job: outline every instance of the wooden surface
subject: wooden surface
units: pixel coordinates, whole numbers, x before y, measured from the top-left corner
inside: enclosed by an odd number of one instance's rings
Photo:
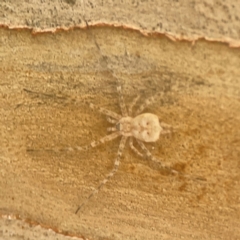
[[[0,51],[5,60],[1,66],[1,150],[1,207],[10,213],[19,215],[50,227],[96,239],[132,239],[135,235],[138,239],[199,238],[226,239],[230,234],[232,239],[236,239],[239,234],[239,116],[239,52],[224,45],[199,42],[193,46],[187,42],[174,43],[164,38],[147,38],[134,32],[105,28],[93,29],[32,36],[28,31],[15,31],[1,30],[1,36],[7,36],[9,46]],[[78,207],[111,169],[118,149],[119,139],[87,152],[61,152],[41,151],[42,149],[86,144],[107,134],[106,129],[109,125],[104,116],[89,109],[85,101],[90,101],[120,114],[116,91],[115,75],[122,84],[127,104],[139,93],[143,100],[160,91],[164,92],[164,97],[148,107],[147,111],[157,114],[161,120],[177,128],[175,133],[162,137],[154,144],[148,144],[149,149],[165,163],[177,167],[184,173],[193,177],[200,177],[206,181],[164,176],[147,161],[139,158],[126,147],[119,171],[116,175],[78,215],[73,214]],[[27,152],[28,147],[39,151]]]
[[[52,33],[31,34],[31,30],[0,29],[0,140],[0,214],[14,216],[34,225],[39,225],[67,235],[93,239],[238,239],[240,234],[240,173],[240,142],[239,138],[240,104],[239,98],[240,94],[240,52],[238,48],[230,48],[227,44],[200,40],[193,44],[186,41],[173,42],[163,35],[143,36],[140,32],[111,27],[92,27]],[[142,97],[139,103],[159,92],[163,92],[163,96],[145,110],[158,115],[160,119],[176,128],[172,134],[161,136],[158,142],[146,145],[154,156],[190,177],[188,178],[165,175],[148,161],[138,157],[126,146],[119,170],[112,180],[94,197],[78,215],[74,213],[76,209],[99,183],[111,170],[119,144],[118,139],[86,152],[44,151],[48,149],[87,144],[108,134],[106,130],[110,125],[104,116],[90,109],[86,103],[91,102],[120,114],[116,88],[118,78],[121,83],[126,103],[131,102],[137,94]],[[7,229],[14,229],[4,217],[0,230],[0,237],[7,239]],[[30,235],[21,232],[21,227],[15,239],[26,238]],[[4,26],[18,28],[12,20]],[[42,231],[42,236],[47,234],[40,229],[32,228],[33,232]],[[224,35],[215,37],[225,41]],[[239,32],[237,27],[233,27],[231,31]],[[205,38],[214,37],[206,32]],[[49,240],[57,237],[49,235]],[[181,33],[176,30],[175,36]]]

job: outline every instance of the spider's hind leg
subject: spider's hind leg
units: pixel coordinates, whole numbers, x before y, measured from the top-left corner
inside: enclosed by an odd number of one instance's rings
[[[143,150],[145,153],[147,157],[147,158],[151,160],[153,164],[153,166],[156,166],[160,168],[164,174],[171,174],[179,176],[186,178],[190,180],[199,181],[206,181],[206,179],[200,176],[195,176],[193,177],[189,175],[176,170],[175,170],[169,166],[166,165],[162,163],[156,158],[153,156],[152,156],[151,152],[147,149],[143,142],[142,142],[138,140],[137,141],[139,145]]]
[[[165,134],[169,134],[170,132],[170,134],[174,132],[179,128],[168,124],[161,121],[160,120],[160,124],[163,129],[161,132],[161,135]]]
[[[179,172],[175,170],[170,167],[165,165],[159,161],[153,156],[152,155],[151,153],[144,144],[144,143],[139,140],[137,140],[137,141],[139,145],[145,153],[148,159],[150,159],[153,163],[155,165],[159,167],[161,167],[159,168],[165,172],[170,173],[175,175],[180,173]]]
[[[102,187],[110,180],[117,171],[120,163],[120,159],[122,155],[127,138],[128,137],[123,136],[121,139],[118,151],[117,156],[115,160],[113,169],[112,170],[106,177],[99,185],[88,197],[77,209],[75,212],[76,215],[80,210],[81,210],[83,206],[87,204],[92,197],[97,194]]]

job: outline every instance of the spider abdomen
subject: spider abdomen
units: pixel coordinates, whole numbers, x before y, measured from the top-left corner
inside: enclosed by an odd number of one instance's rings
[[[131,132],[132,136],[139,140],[146,142],[154,142],[158,140],[161,132],[163,130],[160,124],[158,116],[154,114],[148,113],[145,113],[141,114],[132,119],[131,126]]]

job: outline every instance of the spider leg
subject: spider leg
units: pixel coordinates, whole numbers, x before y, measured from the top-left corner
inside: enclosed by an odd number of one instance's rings
[[[84,146],[76,146],[72,147],[58,148],[46,149],[48,148],[42,149],[34,149],[28,148],[27,150],[28,152],[43,151],[53,151],[57,152],[62,151],[85,151],[91,148],[91,147],[93,148],[108,141],[110,141],[116,138],[122,134],[118,131],[119,132],[114,132],[110,134],[103,137],[97,141],[93,141],[89,144]]]
[[[161,132],[161,135],[173,133],[172,132],[171,130],[167,130],[163,129]]]
[[[81,146],[72,147],[66,148],[65,149],[69,151],[78,150],[80,151],[85,150],[85,151],[91,148],[91,147],[93,148],[98,146],[99,145],[112,140],[116,138],[122,134],[118,131],[119,132],[114,132],[108,135],[107,135],[96,141],[92,141],[89,145]]]
[[[179,127],[174,127],[170,125],[163,122],[160,122],[160,124],[163,128],[162,132],[161,130],[161,135],[164,134],[174,133],[173,132]]]
[[[156,101],[157,98],[162,96],[164,94],[161,92],[159,93],[158,93],[154,96],[151,97],[144,101],[144,102],[137,110],[135,114],[136,116],[140,114],[146,107]]]
[[[141,148],[142,148],[146,155],[148,159],[149,159],[154,163],[160,166],[161,169],[171,173],[174,174],[179,174],[179,172],[163,164],[156,159],[158,158],[156,158],[153,156],[152,156],[151,152],[147,149],[143,142],[142,142],[139,140],[137,140],[138,143]]]
[[[161,126],[164,128],[168,129],[172,129],[173,127],[170,125],[166,123],[162,122],[160,122]]]
[[[107,117],[106,119],[109,123],[114,124],[118,123],[116,122],[118,121],[110,117]]]
[[[134,138],[130,137],[129,144],[131,149],[139,156],[143,158],[145,156],[139,151],[138,150],[133,144],[133,139]]]
[[[116,113],[101,107],[95,106],[94,104],[90,103],[90,108],[93,108],[91,109],[96,110],[105,115],[110,117],[111,118],[118,120],[119,120],[123,117],[120,115],[119,115]]]
[[[106,177],[99,185],[88,197],[77,209],[75,213],[76,215],[80,209],[81,211],[81,209],[94,195],[98,193],[101,188],[110,180],[117,171],[120,163],[120,159],[122,155],[127,138],[128,137],[123,136],[121,139],[118,151],[117,156],[115,160],[113,169],[112,170]]]
[[[137,141],[140,146],[144,151],[149,159],[153,162],[155,166],[160,166],[161,169],[164,170],[165,174],[167,172],[176,175],[181,176],[190,180],[197,181],[207,181],[206,179],[200,176],[193,177],[189,175],[185,174],[173,169],[172,168],[168,166],[163,164],[153,156],[152,155],[148,149],[146,147],[143,142],[142,142],[138,140]]]
[[[111,132],[118,131],[116,127],[108,127],[107,130],[109,132]]]
[[[117,86],[117,90],[119,97],[119,103],[122,113],[123,117],[127,117],[128,115],[127,110],[123,97],[122,90],[121,86]]]
[[[119,130],[116,128],[117,120],[114,119],[110,117],[107,117],[107,121],[112,124],[116,124],[115,125],[114,127],[108,127],[107,130],[109,132],[113,132]]]
[[[133,108],[138,100],[139,100],[140,96],[139,95],[135,97],[132,102],[129,106],[128,110],[129,114],[129,116],[132,116],[132,112]]]

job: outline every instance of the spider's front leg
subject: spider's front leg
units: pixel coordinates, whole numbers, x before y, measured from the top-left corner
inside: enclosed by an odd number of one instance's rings
[[[93,148],[99,146],[99,145],[109,141],[111,141],[121,135],[121,133],[119,132],[114,132],[114,133],[107,135],[96,141],[92,141],[89,145],[81,146],[78,147],[78,146],[72,148],[72,147],[67,148],[67,150],[71,151],[76,150],[82,151],[83,150],[87,150],[91,148],[91,147]]]
[[[83,147],[84,150],[86,150],[90,148],[91,147],[96,147],[101,144],[107,142],[111,141],[121,135],[121,133],[119,132],[115,132],[113,133],[108,135],[104,137],[99,139],[98,141],[94,141],[90,143],[90,144]]]
[[[32,152],[49,151],[53,151],[57,152],[64,151],[85,151],[91,148],[93,148],[99,146],[99,145],[112,140],[116,138],[122,134],[118,131],[117,131],[105,136],[96,141],[92,141],[90,144],[83,146],[77,146],[61,148],[46,149],[27,149],[28,152]]]
[[[106,119],[109,123],[114,124],[118,123],[116,122],[118,121],[110,117],[107,117]]]
[[[119,103],[122,113],[123,117],[127,117],[128,115],[126,106],[124,100],[122,92],[122,89],[120,85],[119,87],[118,85],[117,90],[119,97]]]
[[[140,106],[137,110],[135,114],[136,116],[140,114],[146,107],[156,101],[156,99],[163,96],[163,92],[159,92],[161,93],[158,93],[155,95],[145,100],[143,104],[141,105]]]
[[[91,109],[96,110],[101,113],[109,117],[110,117],[110,119],[120,120],[122,117],[122,116],[116,113],[101,107],[99,107],[95,105],[92,103],[89,104],[90,108],[93,108]]]
[[[137,102],[140,98],[139,94],[138,96],[135,97],[132,102],[129,106],[128,108],[129,116],[132,116],[132,112],[133,108],[136,104]]]
[[[97,194],[102,187],[110,180],[117,171],[120,163],[120,159],[122,155],[127,138],[128,137],[122,136],[119,147],[118,151],[117,156],[114,162],[114,166],[112,170],[106,177],[99,185],[88,197],[77,209],[75,212],[76,214],[81,210],[83,206],[87,204],[92,197]]]

